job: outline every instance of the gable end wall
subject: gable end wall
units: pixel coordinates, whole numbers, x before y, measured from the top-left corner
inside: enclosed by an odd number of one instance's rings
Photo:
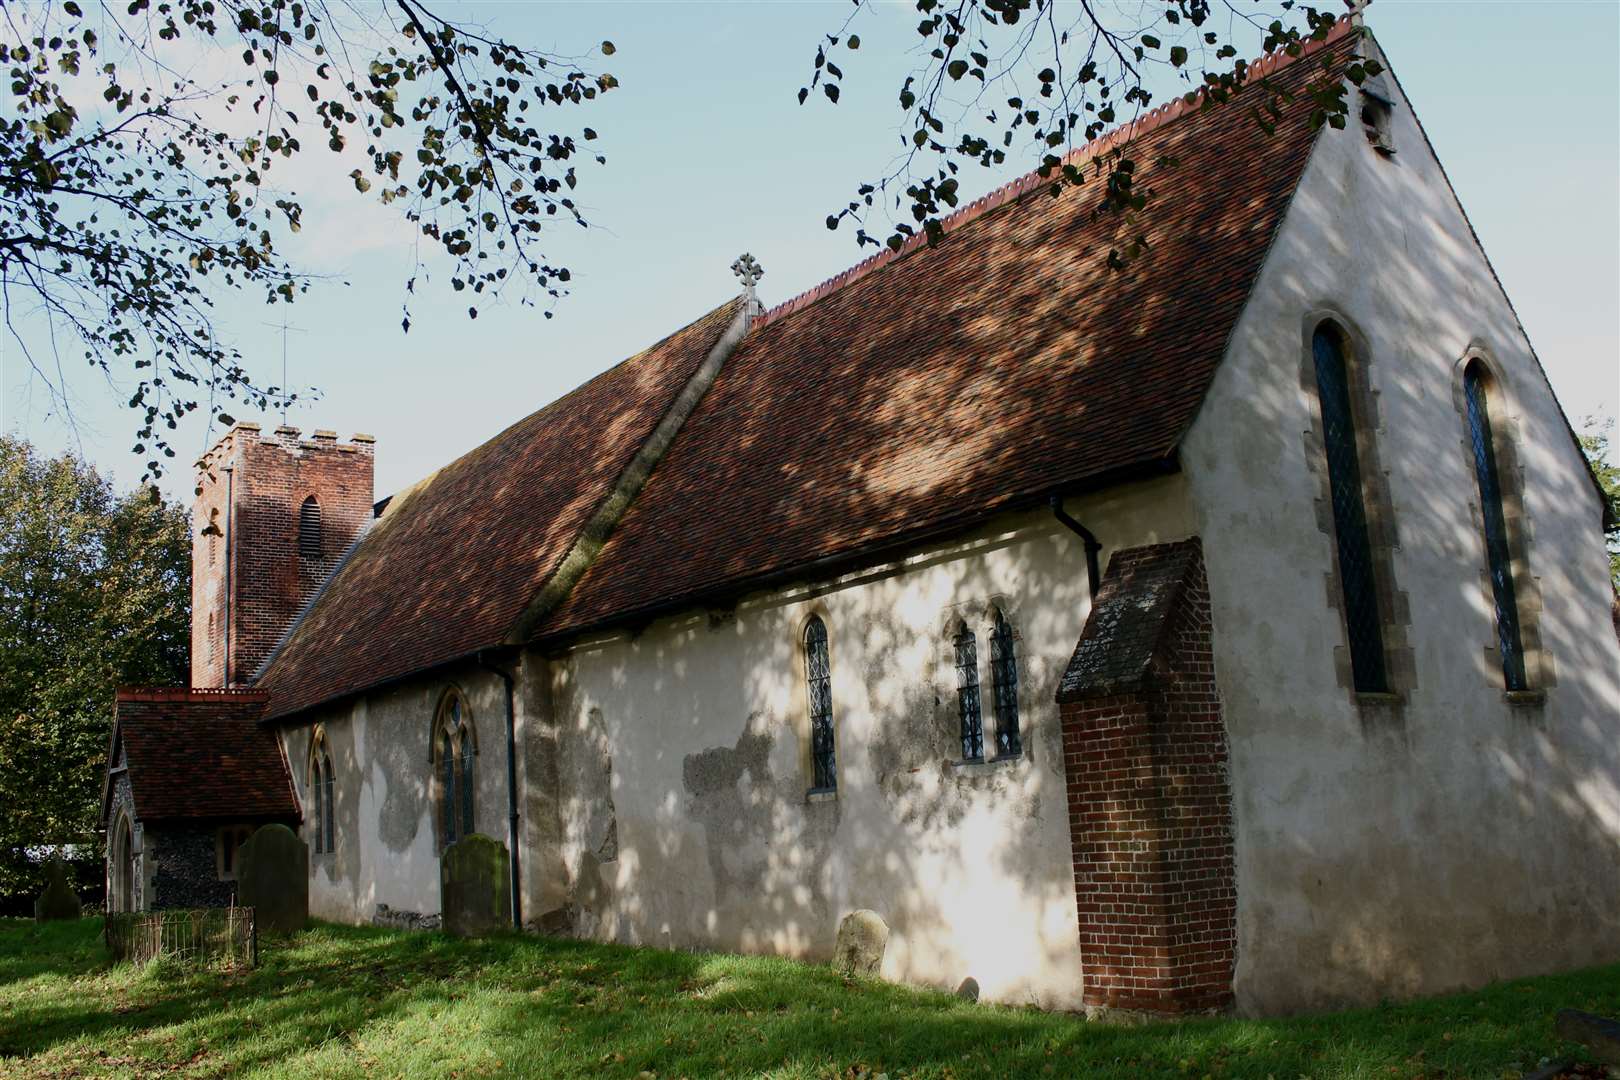
[[[1240,1010],[1268,1014],[1430,992],[1620,959],[1620,673],[1597,496],[1541,370],[1405,100],[1393,110],[1394,157],[1374,152],[1359,127],[1323,132],[1210,393],[1182,449],[1211,581],[1217,672],[1229,727],[1239,900],[1236,993]],[[1301,382],[1301,320],[1313,310],[1338,312],[1364,339],[1382,474],[1370,480],[1389,500],[1392,565],[1412,670],[1395,701],[1356,697],[1335,674],[1345,637],[1334,597],[1332,534],[1318,528],[1319,483],[1308,456],[1317,406]],[[1500,422],[1514,439],[1528,534],[1521,608],[1535,600],[1542,693],[1512,701],[1503,690],[1478,522],[1478,492],[1452,385],[1471,346],[1490,354],[1505,383]]]

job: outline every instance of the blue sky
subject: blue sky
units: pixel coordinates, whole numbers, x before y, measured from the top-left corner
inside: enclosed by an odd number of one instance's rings
[[[748,250],[767,268],[760,295],[772,304],[832,276],[861,258],[848,228],[831,234],[822,222],[862,181],[887,166],[898,146],[894,92],[913,61],[899,51],[916,39],[911,5],[882,6],[860,30],[866,46],[849,60],[842,104],[795,104],[819,35],[837,29],[849,6],[831,3],[476,3],[461,9],[506,36],[577,54],[611,38],[618,50],[607,64],[623,85],[587,110],[609,164],[586,170],[580,196],[596,228],[563,230],[553,252],[575,269],[574,291],[547,321],[534,307],[487,305],[469,322],[462,297],[436,285],[419,286],[409,335],[400,330],[400,306],[412,256],[411,235],[387,210],[359,203],[345,182],[306,189],[306,224],[293,253],[332,278],[288,310],[291,382],[320,387],[321,398],[293,407],[290,423],[377,435],[379,496],[412,482],[593,375],[733,295],[732,259]],[[1572,419],[1620,412],[1620,61],[1620,4],[1605,2],[1532,4],[1377,0],[1367,16],[1417,110]],[[75,447],[125,485],[139,477],[141,462],[128,452],[133,424],[103,381],[75,374],[76,432],[51,410],[18,356],[4,354],[2,427],[51,451]],[[283,310],[233,298],[221,307],[221,322],[266,381],[279,381],[281,334],[263,323],[280,320]],[[178,433],[180,461],[218,437],[199,422]],[[1024,167],[964,177],[963,194],[973,198]],[[189,502],[191,477],[183,466],[162,487]]]

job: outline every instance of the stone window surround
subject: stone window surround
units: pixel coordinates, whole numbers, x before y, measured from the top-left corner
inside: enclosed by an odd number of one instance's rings
[[[842,773],[843,745],[839,728],[841,714],[833,688],[836,684],[837,661],[834,628],[835,622],[824,603],[819,598],[808,605],[796,621],[793,653],[796,669],[798,706],[795,710],[794,729],[799,750],[800,767],[807,804],[837,801],[838,787],[819,789],[814,787],[814,768],[811,723],[811,704],[807,660],[806,635],[811,619],[819,617],[826,629],[829,679],[829,695],[832,699],[831,719],[837,776]]]
[[[318,790],[321,783],[321,771],[319,767],[323,755],[327,768],[331,768],[330,746],[325,723],[316,723],[311,730],[309,747],[306,759],[305,772],[306,784],[311,796],[307,801],[318,810],[323,806],[325,792]],[[306,822],[313,820],[315,841],[309,847],[312,858],[330,856],[334,852],[322,848],[323,821],[318,811],[313,817],[306,816]],[[335,776],[332,792],[335,798]],[[335,807],[332,812],[335,821]],[[336,831],[334,826],[334,845]]]
[[[473,763],[467,764],[459,763],[458,776],[476,776],[476,762],[480,755],[479,738],[467,694],[453,681],[441,693],[433,711],[429,737],[429,798],[436,851],[442,852],[447,845],[444,827],[444,801],[445,797],[440,750],[440,736],[448,732],[453,754],[459,757],[460,735],[465,731],[470,738]],[[446,728],[451,701],[460,701],[460,723],[454,728]],[[473,792],[475,826],[477,820],[476,783]]]
[[[1477,579],[1487,616],[1481,628],[1481,647],[1489,681],[1514,705],[1534,705],[1543,702],[1546,689],[1556,685],[1555,661],[1539,633],[1543,602],[1539,579],[1532,573],[1529,551],[1534,542],[1533,525],[1525,509],[1525,478],[1520,451],[1522,415],[1515,390],[1488,344],[1475,338],[1453,364],[1452,401],[1460,422],[1458,445],[1469,480],[1468,511],[1473,531],[1471,539],[1478,557]],[[1470,365],[1477,362],[1485,370],[1492,438],[1501,490],[1528,690],[1507,692],[1495,623],[1495,602],[1484,539],[1484,520],[1472,449],[1464,377]]]
[[[951,744],[959,749],[948,758],[947,765],[963,774],[972,775],[1030,760],[1033,747],[1029,727],[1029,681],[1023,655],[1020,611],[1012,595],[997,592],[987,597],[955,602],[942,609],[935,623],[934,674],[936,711],[941,729],[951,732]],[[1019,676],[1017,691],[1021,753],[1002,756],[993,752],[997,744],[993,678],[989,637],[998,608],[1011,627]],[[978,645],[977,654],[981,704],[980,709],[986,753],[981,761],[967,761],[960,757],[960,718],[957,695],[955,637],[963,621],[974,632]]]
[[[1378,366],[1364,334],[1353,319],[1331,303],[1317,303],[1303,314],[1299,374],[1309,425],[1303,435],[1306,464],[1316,480],[1315,524],[1325,538],[1325,587],[1327,603],[1335,615],[1341,637],[1333,656],[1336,681],[1364,716],[1393,713],[1396,720],[1404,702],[1416,686],[1415,659],[1407,636],[1411,621],[1408,595],[1399,589],[1392,555],[1400,546],[1387,473],[1377,450],[1384,428],[1374,379]],[[1363,693],[1354,688],[1324,436],[1313,349],[1313,336],[1323,323],[1332,323],[1342,336],[1355,427],[1362,488],[1384,648],[1388,693]]]

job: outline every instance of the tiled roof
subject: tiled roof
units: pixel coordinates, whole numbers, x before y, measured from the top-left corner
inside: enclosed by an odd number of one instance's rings
[[[1078,644],[1060,682],[1057,697],[1060,702],[1132,688],[1145,677],[1191,569],[1195,566],[1199,548],[1197,539],[1173,543],[1152,545],[1118,551],[1111,559]]]
[[[736,314],[738,302],[733,300],[536,412],[392,500],[297,625],[256,684],[272,692],[271,717],[282,716],[501,644],[576,540],[584,526]]]
[[[208,691],[177,689],[120,689],[117,696],[113,753],[122,745],[138,819],[144,822],[202,818],[298,818],[299,814],[279,737],[259,723],[269,696],[261,691]]]
[[[1100,188],[1092,183],[1054,198],[1033,178],[1022,179],[958,216],[940,244],[880,257],[763,316],[745,339],[578,586],[538,629],[545,639],[728,595],[856,554],[944,533],[996,512],[1169,463],[1201,403],[1310,152],[1309,99],[1298,99],[1274,136],[1263,133],[1242,96],[1229,106],[1204,109],[1179,101],[1156,112],[1139,129],[1128,151],[1153,198],[1138,227],[1095,213]],[[1138,229],[1145,230],[1151,249],[1124,271],[1109,270],[1104,260]],[[1256,72],[1297,90],[1315,64],[1271,62]],[[1328,47],[1348,53],[1355,36],[1340,31]]]

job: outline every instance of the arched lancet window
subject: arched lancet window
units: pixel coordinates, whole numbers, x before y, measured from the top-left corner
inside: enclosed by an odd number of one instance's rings
[[[319,504],[315,496],[311,495],[304,500],[300,508],[299,517],[298,550],[301,557],[311,559],[319,559],[323,553],[321,514]]]
[[[474,832],[476,737],[465,704],[459,692],[452,689],[442,701],[436,719],[433,743],[434,761],[439,777],[439,809],[444,845],[453,843]]]
[[[474,789],[472,773],[472,763],[474,756],[471,733],[463,728],[459,741],[458,756],[460,767],[460,774],[458,780],[458,789],[461,817],[461,835],[465,836],[474,831]]]
[[[984,755],[984,746],[976,636],[965,622],[960,622],[954,640],[962,753],[964,761],[981,761]]]
[[[827,630],[820,616],[812,616],[804,630],[804,651],[809,710],[813,790],[835,790],[837,783],[836,754],[830,688],[830,668]]]
[[[1496,617],[1498,645],[1506,688],[1511,691],[1523,690],[1528,687],[1501,485],[1489,410],[1491,392],[1489,376],[1482,361],[1474,360],[1467,365],[1464,374],[1464,393],[1476,479],[1480,495],[1484,537]]]
[[[314,840],[313,850],[317,854],[335,852],[335,784],[333,766],[324,730],[317,728],[311,739],[309,775],[313,806]]]
[[[995,612],[991,630],[991,665],[996,725],[997,750],[1000,756],[1017,756],[1022,749],[1019,725],[1017,660],[1013,630],[999,607]]]
[[[1382,623],[1378,607],[1375,571],[1367,521],[1348,368],[1342,335],[1331,323],[1322,323],[1313,334],[1313,357],[1322,422],[1345,616],[1355,689],[1359,692],[1387,692]]]

